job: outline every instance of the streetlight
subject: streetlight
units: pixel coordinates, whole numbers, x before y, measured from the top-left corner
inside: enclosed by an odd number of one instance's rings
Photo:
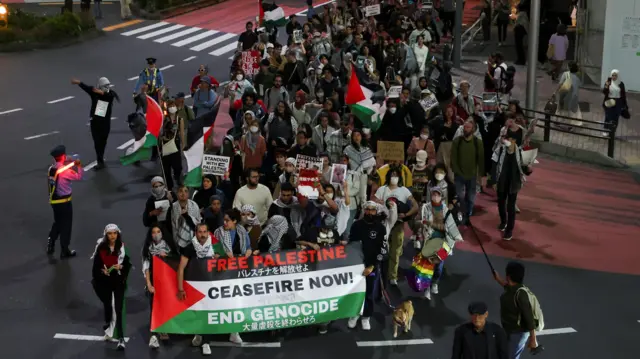
[[[4,5],[0,3],[0,28],[7,28],[8,26],[8,8]]]

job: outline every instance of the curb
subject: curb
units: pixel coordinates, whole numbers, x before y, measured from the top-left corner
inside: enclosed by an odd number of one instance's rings
[[[31,42],[15,43],[11,43],[4,45],[0,45],[0,53],[22,52],[38,50],[54,49],[67,47],[73,45],[95,39],[104,36],[105,34],[101,29],[94,29],[83,34],[78,37],[50,43],[35,43]]]
[[[148,20],[161,20],[179,16],[190,12],[221,3],[225,2],[230,0],[198,0],[185,4],[179,5],[158,11],[150,12],[139,7],[137,3],[131,3],[131,9],[134,14],[135,15]]]
[[[572,148],[567,146],[546,142],[537,141],[532,139],[532,143],[533,147],[538,148],[540,152],[551,155],[575,160],[581,162],[610,168],[623,169],[629,168],[630,167],[618,161],[597,152],[581,149]]]

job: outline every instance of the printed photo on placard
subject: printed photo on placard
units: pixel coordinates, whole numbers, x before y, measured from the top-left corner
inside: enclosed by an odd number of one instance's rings
[[[331,184],[338,185],[342,185],[344,182],[346,177],[347,169],[347,165],[345,164],[333,164],[331,170],[331,181],[330,179]]]

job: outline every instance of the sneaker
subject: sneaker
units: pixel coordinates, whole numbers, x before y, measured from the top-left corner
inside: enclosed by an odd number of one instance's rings
[[[98,162],[96,166],[95,165],[94,170],[98,171],[99,170],[104,169],[106,166],[104,162]]]
[[[243,341],[242,340],[239,334],[240,333],[231,333],[229,339],[230,342],[237,344],[242,344]]]
[[[391,280],[389,280],[390,285],[397,286],[398,284],[397,280],[395,279]]]
[[[431,286],[431,290],[430,290],[432,294],[438,294],[439,292],[438,288],[438,284],[436,283],[432,283]]]
[[[117,349],[118,350],[123,351],[125,348],[125,340],[121,338],[121,339],[118,340]]]
[[[363,317],[361,321],[362,329],[366,331],[367,331],[371,330],[370,319],[369,317]]]
[[[428,300],[431,300],[431,290],[432,289],[428,288],[424,291],[423,296],[424,298]]]
[[[208,343],[206,343],[201,346],[202,350],[202,355],[210,355],[212,354],[210,346]]]
[[[506,228],[507,224],[502,222],[497,226],[498,230],[504,232]]]
[[[518,206],[516,204],[515,207],[515,211],[516,213],[520,213],[520,210]]]
[[[328,327],[324,325],[321,325],[318,330],[319,334],[323,335],[327,333],[328,331]]]
[[[195,335],[192,340],[191,345],[197,347],[202,345],[202,336],[200,335]]]
[[[415,241],[416,239],[416,235],[415,234],[411,236],[410,239],[411,241]]]
[[[150,337],[149,344],[148,343],[149,348],[155,349],[159,348],[160,345],[159,344],[158,338],[154,335]]]
[[[505,231],[504,235],[503,236],[503,240],[507,241],[511,240],[513,236],[511,231]]]
[[[356,317],[352,317],[348,319],[348,327],[349,329],[353,329],[356,328],[359,317],[357,315]]]
[[[414,249],[421,249],[421,241],[418,240],[414,240],[413,245],[414,243]]]
[[[77,254],[75,250],[71,250],[67,249],[67,250],[62,252],[60,256],[61,259],[72,258],[76,256]]]

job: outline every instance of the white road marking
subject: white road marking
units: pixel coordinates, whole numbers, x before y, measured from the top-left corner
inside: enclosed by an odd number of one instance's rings
[[[537,336],[542,335],[566,334],[572,333],[576,333],[578,331],[570,327],[566,327],[568,328],[545,329],[536,333]]]
[[[198,57],[196,56],[192,56],[190,57],[189,57],[183,60],[183,62],[187,62],[192,60]]]
[[[313,7],[314,9],[320,7],[334,2],[334,0],[330,0],[332,1],[329,1],[316,5]],[[305,16],[307,12],[307,10],[302,10],[304,11],[294,14],[297,16]]]
[[[170,23],[164,22],[159,22],[154,24],[122,33],[121,35],[125,36],[129,36],[144,32],[164,26],[168,25]]]
[[[58,131],[52,131],[52,132],[40,134],[32,136],[26,137],[23,139],[28,140],[36,139],[42,137],[43,137],[54,134],[58,134],[60,132]]]
[[[164,37],[154,40],[154,42],[160,43],[164,43],[177,38],[182,37],[191,33],[193,33],[202,30],[202,29],[197,27],[193,27]]]
[[[227,40],[237,36],[238,35],[226,33],[228,34],[224,34],[206,42],[200,44],[189,49],[195,51],[200,51],[207,48],[211,47],[219,43]]]
[[[229,57],[229,60],[233,60],[235,56],[234,54],[233,56]]]
[[[185,99],[191,98],[192,97],[191,94],[187,94],[189,95],[185,95]]]
[[[420,345],[435,344],[432,340],[427,338],[427,339],[398,340],[376,341],[357,341],[356,343],[358,347],[372,347],[395,346],[416,345]]]
[[[179,47],[186,45],[205,38],[208,37],[212,36],[218,33],[218,31],[214,30],[210,30],[203,33],[201,33],[197,35],[180,41],[172,44],[172,46]]]
[[[183,28],[186,25],[177,24],[172,26],[168,27],[149,33],[136,37],[139,39],[149,39],[149,38],[164,34],[168,32],[169,32]]]
[[[111,117],[110,121],[111,120],[112,121],[117,119],[117,117]]]
[[[97,161],[94,161],[90,163],[85,166],[84,165],[84,170],[87,171],[91,170],[92,169],[97,165]]]
[[[105,341],[105,340],[104,336],[82,335],[68,334],[56,333],[53,338],[56,339],[78,340],[83,341]],[[129,338],[125,338],[125,342],[129,342]]]
[[[0,115],[9,114],[14,112],[18,112],[24,110],[21,108],[17,108],[15,109],[9,110],[0,112]]]
[[[211,55],[216,56],[220,56],[231,51],[235,50],[237,47],[237,43],[233,42],[225,46],[214,51],[209,53]]]
[[[166,70],[175,66],[176,65],[170,64],[172,65],[168,65],[161,68],[159,69],[162,71]]]
[[[47,102],[49,104],[53,104],[64,101],[69,100],[74,98],[74,96],[70,96],[66,97],[54,100]]]
[[[135,141],[134,139],[130,139],[130,140],[126,142],[118,147],[116,149],[123,150],[127,148],[132,145]]]
[[[139,77],[140,76],[136,76],[134,77],[128,78],[128,81],[133,81],[138,79]]]
[[[241,344],[237,344],[230,342],[209,342],[210,346],[219,347],[251,347],[274,348],[281,348],[281,342],[242,342]]]

